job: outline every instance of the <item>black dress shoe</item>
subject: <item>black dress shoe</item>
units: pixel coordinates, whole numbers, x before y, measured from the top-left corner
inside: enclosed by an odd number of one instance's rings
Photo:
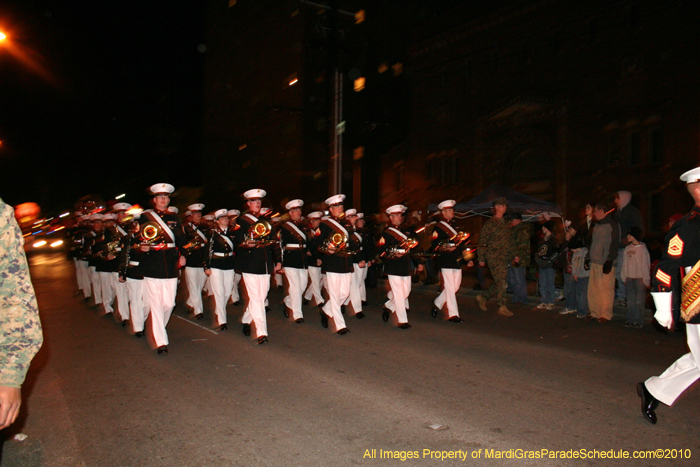
[[[410,313],[410,309],[408,308],[407,307],[405,311],[407,312],[405,313]]]
[[[283,309],[283,314],[285,318],[288,318],[290,314],[289,311],[288,307],[284,306]]]
[[[345,305],[341,305],[340,310],[341,310],[341,314],[345,315],[346,310],[345,309]]]
[[[127,319],[126,319],[122,321],[122,326],[125,327],[129,324],[129,320]]]
[[[367,306],[367,301],[361,301],[362,306]]]
[[[402,323],[397,326],[401,329],[408,329],[412,327],[409,323]]]
[[[227,323],[223,323],[223,325],[222,323],[218,330],[221,331],[227,330]]]
[[[324,328],[328,328],[328,316],[322,311],[320,312],[321,318],[321,323]]]
[[[268,306],[265,307],[265,312],[268,313],[271,311],[271,308]]]
[[[158,347],[157,352],[157,354],[168,353],[168,349],[166,345]]]
[[[238,301],[234,301],[233,304],[233,306],[238,306],[242,303],[241,302],[239,299]]]
[[[263,344],[267,342],[269,342],[267,336],[260,336],[259,338],[258,336],[257,344]]]
[[[450,318],[449,317],[449,321],[457,323],[462,323],[463,321],[464,320],[460,317],[458,316],[454,316]]]
[[[390,312],[388,309],[384,308],[384,310],[382,314],[382,319],[384,322],[388,322],[390,316]]]
[[[642,414],[646,420],[653,424],[657,424],[657,419],[656,415],[654,411],[659,406],[659,401],[650,394],[646,387],[644,382],[640,382],[637,386],[637,392],[641,399],[641,410]]]
[[[308,305],[310,302],[310,300],[303,298],[302,303],[304,305]]]
[[[344,335],[350,332],[349,329],[345,328],[343,328],[339,330],[338,329],[337,334],[341,335]]]
[[[299,318],[295,320],[295,323],[300,324],[305,322],[303,318]]]
[[[439,312],[439,310],[438,308],[434,306],[431,311],[431,316],[434,318],[436,318]]]
[[[245,336],[250,336],[251,334],[251,328],[250,324],[243,324],[243,326],[242,331]]]
[[[203,313],[199,313],[195,315],[194,315],[193,319],[195,320],[199,320],[199,319],[203,318]]]
[[[135,337],[143,337],[144,335],[144,331],[139,331],[135,333]]]
[[[360,312],[356,313],[355,317],[358,319],[362,319],[366,316],[365,315],[363,312]]]

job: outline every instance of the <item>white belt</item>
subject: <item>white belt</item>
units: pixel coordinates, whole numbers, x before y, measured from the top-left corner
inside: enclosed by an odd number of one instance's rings
[[[285,248],[303,248],[307,246],[304,244],[287,244],[286,243]]]
[[[114,250],[118,252],[122,250],[121,249],[120,247],[116,247],[118,248],[114,248],[116,249]]]
[[[136,261],[129,261],[128,265],[129,264],[131,266],[138,266],[140,263]]]
[[[233,256],[233,253],[227,253],[215,252],[214,251],[213,256],[222,257],[226,257]]]
[[[175,248],[177,244],[173,243],[157,243],[159,244],[155,244],[149,245],[155,248],[162,248],[160,249],[167,248],[165,249]],[[143,245],[148,245],[147,243]]]

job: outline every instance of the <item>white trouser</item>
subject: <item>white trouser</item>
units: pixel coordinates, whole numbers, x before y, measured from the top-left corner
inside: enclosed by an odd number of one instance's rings
[[[168,337],[166,331],[166,326],[168,322],[175,304],[178,279],[174,278],[165,279],[145,277],[143,280],[144,284],[144,298],[150,310],[152,329],[155,342],[158,347],[168,344]]]
[[[267,329],[265,305],[270,286],[270,274],[256,274],[242,273],[242,280],[246,289],[249,301],[245,312],[241,321],[245,324],[255,323],[256,333],[256,337],[268,336]]]
[[[320,267],[309,266],[308,269],[309,281],[309,285],[304,296],[305,299],[310,301],[312,298],[315,300],[316,306],[324,302],[321,292],[321,288],[322,272]]]
[[[278,273],[273,273],[273,277],[275,286],[278,287],[283,287],[283,283],[284,279],[283,280],[282,274]]]
[[[438,309],[441,309],[443,305],[447,304],[448,316],[451,317],[459,316],[459,312],[456,297],[456,293],[461,285],[462,275],[461,269],[441,269],[441,272],[443,280],[444,288],[438,297],[435,299],[434,304]]]
[[[385,304],[386,308],[396,313],[398,324],[408,323],[406,310],[408,307],[408,297],[411,291],[411,276],[401,276],[387,275],[391,290],[391,297]]]
[[[77,274],[79,286],[83,292],[84,298],[89,298],[91,295],[91,287],[88,262],[81,260],[77,260],[76,263]]]
[[[362,312],[362,301],[360,291],[360,284],[362,280],[362,272],[364,268],[360,268],[357,263],[353,264],[354,269],[351,275],[352,276],[348,299],[345,300],[344,305],[351,304],[353,308],[355,314]]]
[[[365,282],[368,274],[369,266],[365,266],[367,267],[361,269],[362,273],[362,275],[360,283],[360,294],[361,300],[362,302],[366,302],[366,286]]]
[[[102,302],[104,309],[106,313],[113,313],[113,305],[115,298],[115,286],[113,283],[113,277],[111,272],[99,272],[101,288],[102,288]]]
[[[229,270],[224,270],[212,268],[210,278],[210,286],[215,298],[215,312],[219,326],[227,323],[226,308],[233,285],[235,271],[233,269]]]
[[[657,399],[667,405],[672,405],[682,392],[700,378],[700,325],[692,324],[686,324],[686,332],[687,342],[690,352],[684,355],[677,360],[666,370],[659,376],[655,376],[648,379],[645,384],[649,392]]]
[[[112,272],[112,281],[117,300],[117,307],[120,317],[122,321],[129,319],[129,303],[128,292],[126,284],[119,281],[119,272]]]
[[[143,286],[144,280],[127,278],[125,283],[128,292],[131,320],[134,332],[140,332],[144,331],[144,324],[148,315],[149,309],[145,301]]]
[[[238,302],[241,300],[239,290],[239,285],[241,278],[242,277],[240,273],[236,272],[235,271],[234,277],[233,284],[231,292],[231,299],[233,303]]]
[[[306,269],[302,269],[286,267],[284,269],[288,284],[287,294],[284,299],[284,304],[292,311],[294,320],[303,318],[302,305],[302,295],[308,283],[308,273]]]
[[[213,292],[211,290],[210,284],[210,280],[209,276],[207,276],[204,283],[203,290],[206,294],[208,296],[214,295],[213,294]]]
[[[102,296],[102,289],[100,279],[100,273],[96,271],[96,266],[89,266],[89,275],[93,291],[94,300],[96,305],[103,303]]]
[[[188,293],[187,305],[194,309],[194,314],[197,315],[203,313],[202,290],[207,277],[202,267],[186,267],[185,277],[187,285]]]
[[[332,318],[336,328],[336,332],[346,327],[345,321],[339,307],[345,302],[349,296],[352,277],[352,273],[338,273],[326,272],[326,282],[329,299],[323,307],[323,311],[328,317]]]

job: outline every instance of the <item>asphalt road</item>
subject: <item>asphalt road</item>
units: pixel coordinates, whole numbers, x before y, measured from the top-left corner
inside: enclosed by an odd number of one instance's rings
[[[641,417],[635,383],[660,373],[686,350],[683,335],[661,334],[648,326],[640,330],[622,328],[621,321],[599,324],[518,305],[512,318],[499,318],[494,302],[485,313],[478,309],[471,294],[460,294],[459,303],[464,323],[456,324],[428,315],[437,286],[417,286],[411,296],[410,330],[401,330],[380,320],[382,287],[370,291],[365,320],[346,318],[351,333],[341,336],[321,327],[317,309],[305,306],[306,323],[298,325],[281,315],[282,290],[271,291],[272,312],[268,316],[270,343],[260,346],[240,332],[241,307],[229,306],[229,330],[212,331],[213,300],[205,300],[205,318],[194,323],[187,318],[181,294],[168,327],[170,353],[158,356],[147,339],[136,337],[77,295],[72,264],[60,256],[37,255],[30,258],[32,276],[40,307],[46,342],[33,363],[23,391],[24,402],[19,421],[6,431],[1,466],[250,466],[539,465],[698,465],[700,442],[698,392],[690,390],[671,408],[663,406],[656,411],[660,422],[653,427]],[[601,454],[675,448],[675,459],[600,459]],[[517,455],[543,455],[545,450],[598,457],[585,459],[497,459],[498,450]],[[16,432],[28,435],[24,442],[11,439]],[[467,459],[435,458],[450,453]]]

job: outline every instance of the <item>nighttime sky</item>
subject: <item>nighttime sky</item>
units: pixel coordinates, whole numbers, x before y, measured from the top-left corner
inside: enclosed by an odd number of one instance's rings
[[[0,29],[9,37],[0,47],[0,174],[0,196],[10,204],[33,200],[49,211],[69,206],[80,196],[97,192],[108,198],[125,190],[141,190],[153,183],[166,180],[176,184],[199,185],[201,181],[197,160],[199,150],[202,79],[204,56],[202,45],[204,15],[203,2],[150,0],[146,2],[112,1],[89,2],[65,0],[59,1],[4,0],[0,4]]]

